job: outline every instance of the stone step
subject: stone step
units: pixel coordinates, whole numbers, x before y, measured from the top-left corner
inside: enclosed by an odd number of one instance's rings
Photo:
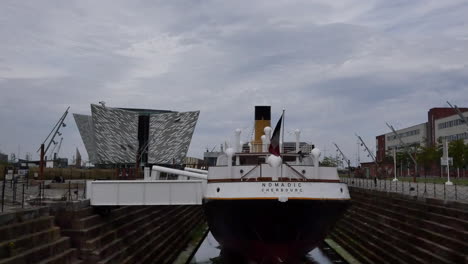
[[[121,246],[123,245],[122,243],[122,239],[120,238],[116,238],[107,244],[102,246],[102,247],[97,250],[93,251],[93,255],[97,256],[100,260],[101,259],[105,258],[110,255],[114,252],[116,251],[120,251]]]
[[[428,229],[435,233],[439,233],[443,235],[447,233],[451,234],[452,237],[460,240],[464,240],[468,236],[468,232],[454,228],[451,226],[445,224],[445,222],[438,221],[428,220],[423,216],[418,215],[414,215],[407,211],[402,209],[400,211],[400,207],[394,207],[390,205],[386,205],[384,206],[370,202],[367,202],[357,199],[353,201],[353,206],[357,206],[361,208],[366,209],[370,211],[374,210],[378,212],[383,215],[396,219],[400,219],[400,221],[413,221],[422,228]]]
[[[379,252],[379,256],[384,259],[385,262],[394,263],[408,263],[404,258],[404,256],[408,255],[408,252],[401,250],[397,248],[394,248],[393,244],[396,239],[390,236],[386,236],[386,240],[382,239],[382,235],[381,232],[375,232],[372,227],[372,226],[365,223],[361,224],[357,224],[349,219],[350,215],[345,215],[343,220],[340,224],[340,228],[346,232],[351,236],[351,232],[357,238],[355,239],[359,241],[365,246],[370,247],[372,251]],[[422,262],[415,262],[412,260],[413,263],[424,263]]]
[[[0,260],[0,264],[35,263],[41,260],[43,260],[60,253],[70,248],[70,242],[68,237],[62,237],[53,242],[47,243],[37,247],[32,248],[12,257],[5,259]]]
[[[407,201],[398,201],[391,199],[392,200],[374,198],[366,196],[355,195],[353,199],[354,202],[360,202],[378,205],[380,206],[389,207],[396,211],[401,211],[411,215],[422,217],[428,220],[439,222],[443,222],[453,227],[464,231],[468,231],[468,218],[457,218],[437,213],[432,213],[429,209],[426,211],[413,205],[413,202]]]
[[[131,209],[119,210],[118,213],[114,213],[113,217],[110,215],[106,217],[103,217],[104,222],[98,224],[88,228],[82,229],[63,229],[61,234],[71,237],[73,247],[81,248],[83,246],[81,243],[90,239],[96,238],[98,236],[112,229],[114,225],[119,225],[126,222],[130,221],[142,208],[137,208],[133,210]]]
[[[411,260],[410,263],[453,263],[453,261],[458,259],[456,253],[452,250],[434,243],[421,237],[415,236],[411,233],[407,233],[386,224],[381,221],[377,221],[370,217],[366,217],[365,213],[359,212],[354,212],[346,216],[346,220],[355,227],[361,225],[363,232],[369,232],[374,234],[385,244],[387,249],[396,255],[400,252],[399,257],[406,261]],[[385,236],[385,240],[380,239]]]
[[[203,219],[200,214],[198,210],[193,216],[186,221],[186,228],[175,235],[175,237],[172,243],[174,246],[173,250],[168,250],[167,254],[167,258],[161,259],[162,263],[171,264],[177,258],[180,253],[186,246],[189,242],[191,238],[189,235],[192,231],[195,228],[203,222]]]
[[[117,251],[120,252],[116,252],[99,262],[99,264],[114,263],[133,263],[136,261],[140,262],[139,259],[132,260],[132,256],[131,255],[140,250],[142,250],[142,245],[147,246],[151,244],[146,241],[150,241],[152,237],[158,236],[162,228],[160,227],[166,222],[171,220],[172,218],[165,215],[161,215],[159,219],[154,219],[150,222],[144,227],[146,232],[142,232],[139,237],[135,237],[135,233],[131,234],[123,238],[123,245],[126,245]],[[170,215],[173,211],[174,212],[180,211],[180,208],[171,211],[165,213]],[[147,254],[149,252],[142,251]],[[126,260],[121,260],[126,257]]]
[[[390,193],[379,191],[360,190],[358,191],[352,191],[353,197],[359,198],[357,197],[371,198],[376,199],[380,201],[386,201],[391,203],[400,205],[409,206],[414,209],[419,210],[423,212],[429,212],[446,216],[463,219],[468,219],[468,203],[455,202],[451,201],[427,198],[422,198],[405,195]]]
[[[147,242],[144,241],[149,241],[149,237],[157,235],[157,232],[161,230],[161,226],[153,226],[152,229],[148,230],[145,234],[145,235],[134,241],[133,240],[133,244],[126,246],[124,246],[106,258],[96,263],[102,264],[115,263],[136,263],[133,258],[131,254],[135,252],[134,249],[132,252],[131,247],[136,248],[135,247],[139,249],[144,245],[146,246]]]
[[[456,251],[462,251],[468,248],[468,242],[464,240],[459,240],[452,236],[451,233],[438,233],[417,224],[420,219],[413,217],[409,215],[404,218],[399,218],[397,219],[389,217],[381,213],[379,213],[374,210],[369,210],[361,208],[357,206],[352,209],[356,212],[356,217],[363,215],[368,215],[372,219],[374,219],[394,227],[402,231],[417,237],[422,237],[434,242],[435,243],[447,247]],[[401,221],[405,219],[407,221]]]
[[[49,216],[49,207],[34,207],[36,208],[22,209],[17,211],[6,213],[1,213],[0,216],[0,226],[3,226],[18,223],[29,221],[38,218],[45,216]]]
[[[164,232],[160,239],[152,241],[153,249],[154,249],[153,253],[148,254],[142,259],[142,263],[163,263],[168,260],[170,260],[170,253],[175,250],[174,245],[177,245],[178,239],[176,238],[181,238],[184,234],[188,234],[190,230],[190,224],[194,222],[193,217],[198,213],[194,208],[189,208],[183,216],[177,219],[173,222],[168,227],[164,227]]]
[[[165,220],[149,232],[134,242],[129,248],[129,257],[122,263],[132,263],[137,260],[143,262],[142,260],[146,257],[151,257],[151,253],[158,249],[156,247],[155,249],[156,241],[163,239],[168,236],[174,226],[178,226],[181,220],[183,215],[188,212],[189,206],[185,207],[180,207],[166,215],[161,217]]]
[[[48,258],[38,263],[41,264],[75,264],[82,261],[77,260],[76,257],[77,253],[77,249],[73,248],[69,248],[62,252]]]
[[[119,226],[115,231],[118,237],[123,237],[127,236],[129,232],[135,231],[135,227],[140,227],[140,226],[145,224],[145,222],[152,220],[151,217],[156,217],[161,214],[161,211],[157,208],[153,208],[150,206],[148,206],[132,219],[132,221]]]
[[[54,216],[39,216],[39,217],[27,220],[22,222],[9,224],[4,226],[0,227],[0,242],[4,241],[8,241],[24,235],[33,233],[38,232],[42,230],[48,229],[52,227],[54,222]]]
[[[121,261],[126,255],[126,251],[125,249],[123,250],[119,250],[115,252],[109,256],[102,260],[96,263],[100,264],[115,263],[121,263]]]
[[[154,226],[164,222],[163,218],[160,214],[160,212],[154,212],[143,219],[134,224],[138,225],[138,229],[133,227],[133,230],[129,230],[124,234],[118,235],[124,238],[123,239],[126,244],[130,244],[135,240],[142,236]],[[118,233],[122,233],[119,230]]]
[[[75,211],[74,212],[76,217],[80,218],[88,216],[95,214],[94,208],[91,206],[86,206],[88,207],[81,208]]]
[[[173,262],[180,252],[180,251],[184,249],[190,238],[189,235],[198,222],[196,218],[199,212],[195,210],[189,214],[183,224],[182,223],[183,228],[179,228],[170,234],[172,235],[166,243],[166,246],[162,248],[162,251],[159,258],[155,258],[155,262],[160,263],[173,263]]]
[[[80,219],[88,217],[93,215],[97,215],[97,214],[91,206],[87,206],[89,207],[78,208],[73,210],[59,210],[54,213],[56,217],[56,224],[60,226],[63,229],[71,229],[76,219]],[[74,219],[71,222],[70,219]]]
[[[461,210],[465,212],[468,212],[468,203],[463,201],[455,201],[438,199],[430,198],[425,198],[425,199],[428,203],[441,206],[441,207],[454,209]],[[462,196],[466,196],[466,192],[462,194],[464,195]]]
[[[93,215],[86,216],[82,218],[75,218],[75,220],[71,222],[71,229],[83,229],[91,227],[96,225],[102,223],[103,220],[101,215],[97,214],[93,214]]]
[[[340,245],[342,246],[351,252],[356,252],[353,256],[359,260],[363,263],[386,263],[385,259],[383,259],[381,255],[376,254],[375,248],[367,245],[369,244],[364,242],[356,240],[360,237],[350,231],[343,229],[342,224],[338,224],[333,231],[334,235],[334,240],[339,241]]]
[[[116,254],[116,251],[122,251],[124,255],[126,250],[129,246],[128,245],[137,239],[136,234],[139,234],[140,236],[144,235],[146,230],[147,230],[153,226],[158,226],[158,223],[156,221],[163,218],[158,218],[154,217],[161,213],[159,209],[153,212],[147,212],[153,208],[147,207],[145,211],[142,211],[143,215],[139,218],[130,222],[125,225],[120,227],[101,239],[109,239],[105,237],[112,237],[113,239],[89,253],[87,249],[83,250],[83,254],[90,254],[95,257],[89,256],[93,259],[104,259],[98,263],[115,263],[115,258],[124,256],[120,254]],[[99,244],[103,244],[102,242],[93,241],[92,244],[96,245]],[[144,220],[152,220],[148,223],[145,223]]]
[[[118,229],[113,228],[106,232],[91,239],[85,241],[85,242],[82,248],[84,249],[88,249],[93,250],[100,247],[101,245],[109,243],[112,240],[119,236],[118,235],[117,231],[121,229],[130,226],[131,228],[132,223],[136,222],[142,218],[143,217],[148,217],[148,211],[149,207],[147,208],[143,208],[134,214],[133,215],[132,219],[129,219],[130,221],[117,228]]]
[[[48,243],[57,240],[60,236],[60,227],[52,227],[51,228],[38,232],[21,236],[11,240],[0,243],[0,258],[4,258],[11,257],[15,255],[19,254],[27,249],[32,248],[36,246],[44,243]]]
[[[331,231],[327,237],[331,239],[341,247],[347,251],[351,256],[361,263],[373,263],[365,256],[365,252],[359,251],[355,248],[354,241],[347,241],[343,240],[343,236],[341,234],[339,230],[339,228],[338,228]]]

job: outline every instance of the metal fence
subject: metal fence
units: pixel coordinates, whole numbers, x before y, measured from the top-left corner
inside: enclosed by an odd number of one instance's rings
[[[4,180],[0,182],[0,192],[1,212],[12,210],[19,208],[25,208],[44,205],[47,201],[69,201],[85,199],[85,188],[86,184],[85,180],[79,180],[69,181],[63,184],[63,182],[61,188],[52,189],[50,188],[52,181],[35,181],[25,178],[21,178],[23,179],[11,180],[2,179]]]
[[[451,185],[447,185],[439,183],[423,182],[395,181],[384,179],[376,179],[354,178],[341,177],[341,180],[349,185],[348,186],[367,189],[375,190],[379,191],[400,193],[408,195],[421,197],[447,200],[468,201],[468,186],[455,184]]]

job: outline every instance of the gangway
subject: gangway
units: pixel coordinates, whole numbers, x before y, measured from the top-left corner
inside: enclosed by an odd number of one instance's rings
[[[207,176],[204,172],[192,172],[157,166],[153,166],[151,173],[148,167],[145,171],[145,180],[105,180],[87,181],[86,186],[86,196],[92,206],[110,206],[133,205],[201,205],[205,189]],[[172,180],[161,180],[159,176],[161,172],[178,175],[182,179]],[[195,178],[195,181],[189,179]]]

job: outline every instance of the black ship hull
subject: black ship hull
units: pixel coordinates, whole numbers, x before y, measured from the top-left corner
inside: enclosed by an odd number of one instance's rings
[[[209,227],[213,235],[224,249],[241,255],[252,262],[259,263],[295,263],[320,243],[334,224],[343,214],[350,204],[350,200],[333,200],[291,199],[286,202],[280,202],[276,199],[259,199],[237,200],[222,199],[204,200],[204,207]]]

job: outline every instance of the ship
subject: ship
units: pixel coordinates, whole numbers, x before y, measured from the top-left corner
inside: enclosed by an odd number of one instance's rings
[[[271,119],[271,106],[255,106],[255,128],[254,140],[246,146],[240,143],[240,129],[235,130],[234,143],[231,147],[225,148],[224,153],[218,157],[216,165],[208,168],[208,177],[203,205],[209,228],[212,234],[221,246],[223,251],[236,254],[251,263],[299,263],[305,255],[320,244],[336,222],[344,213],[349,206],[351,201],[347,185],[340,181],[336,167],[319,167],[320,150],[316,148],[309,150],[300,147],[300,130],[294,130],[296,137],[295,148],[285,152],[280,136],[284,121],[284,111],[274,130],[270,127]]]

